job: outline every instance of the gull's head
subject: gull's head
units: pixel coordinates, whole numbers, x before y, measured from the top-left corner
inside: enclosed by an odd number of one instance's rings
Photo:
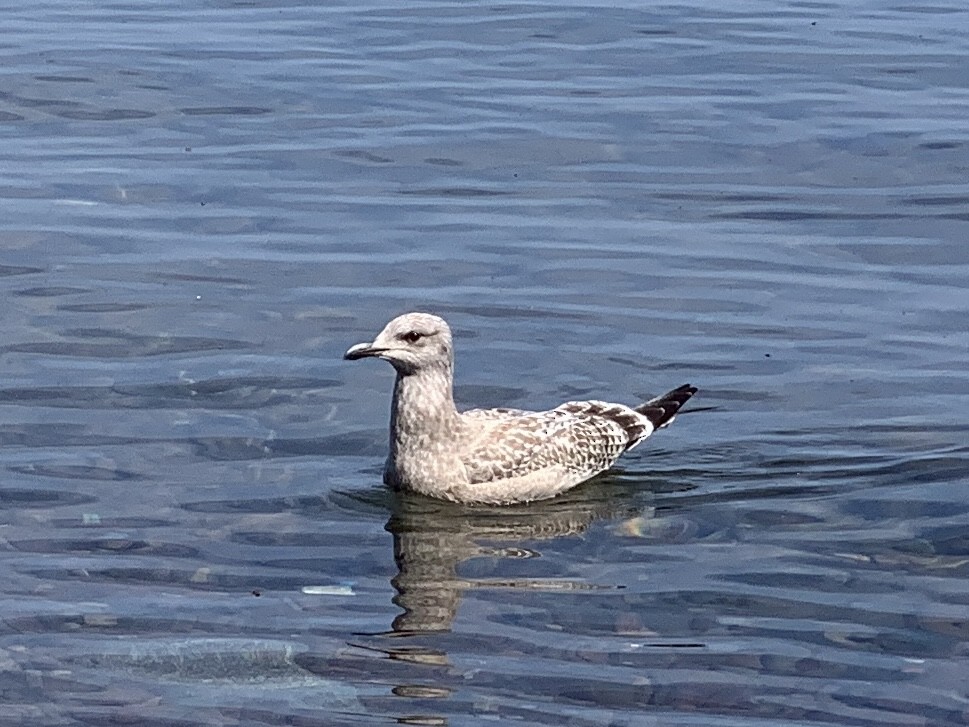
[[[353,360],[368,357],[382,358],[392,364],[399,374],[408,375],[436,369],[451,369],[453,361],[453,352],[451,332],[447,324],[442,318],[424,313],[407,313],[390,321],[371,343],[358,343],[345,352],[344,359]]]

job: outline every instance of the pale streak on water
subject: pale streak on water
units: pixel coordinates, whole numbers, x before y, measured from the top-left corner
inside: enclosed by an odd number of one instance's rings
[[[0,723],[7,725],[424,724],[958,726],[969,721],[969,243],[969,8],[962,0],[827,2],[548,3],[78,2],[7,2],[0,56],[0,526]],[[684,416],[606,477],[554,502],[496,511],[393,498],[378,484],[391,375],[382,364],[345,364],[339,355],[395,314],[416,306],[448,316],[458,333],[460,397],[465,404],[540,407],[583,396],[633,401],[690,380],[713,411]]]

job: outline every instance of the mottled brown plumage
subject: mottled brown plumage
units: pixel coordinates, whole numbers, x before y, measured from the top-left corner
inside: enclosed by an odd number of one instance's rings
[[[371,343],[357,344],[346,351],[345,358],[379,357],[389,361],[397,371],[391,414],[390,448],[383,478],[391,486],[459,502],[511,503],[550,498],[609,468],[619,456],[671,422],[682,405],[697,391],[695,387],[684,385],[635,408],[596,400],[567,402],[551,410],[538,412],[510,409],[477,409],[458,413],[453,400],[453,347],[451,333],[444,319],[424,313],[409,313],[392,320]]]

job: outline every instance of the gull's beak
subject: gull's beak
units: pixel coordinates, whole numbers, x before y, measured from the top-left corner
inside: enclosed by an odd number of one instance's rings
[[[388,349],[375,346],[371,343],[359,343],[348,349],[344,355],[344,360],[355,360],[367,357],[377,357]]]

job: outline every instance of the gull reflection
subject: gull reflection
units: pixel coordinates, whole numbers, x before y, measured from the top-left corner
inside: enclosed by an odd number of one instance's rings
[[[625,482],[610,474],[553,500],[525,505],[501,506],[462,505],[428,498],[411,493],[395,493],[386,530],[393,535],[394,557],[399,571],[391,582],[397,593],[393,602],[404,611],[393,620],[392,629],[398,634],[449,630],[457,613],[463,591],[474,588],[501,588],[554,590],[595,588],[586,582],[543,579],[486,580],[464,578],[457,573],[461,564],[476,557],[525,558],[539,556],[535,542],[583,533],[594,521],[624,517],[641,519],[649,508],[644,505],[643,482]]]

